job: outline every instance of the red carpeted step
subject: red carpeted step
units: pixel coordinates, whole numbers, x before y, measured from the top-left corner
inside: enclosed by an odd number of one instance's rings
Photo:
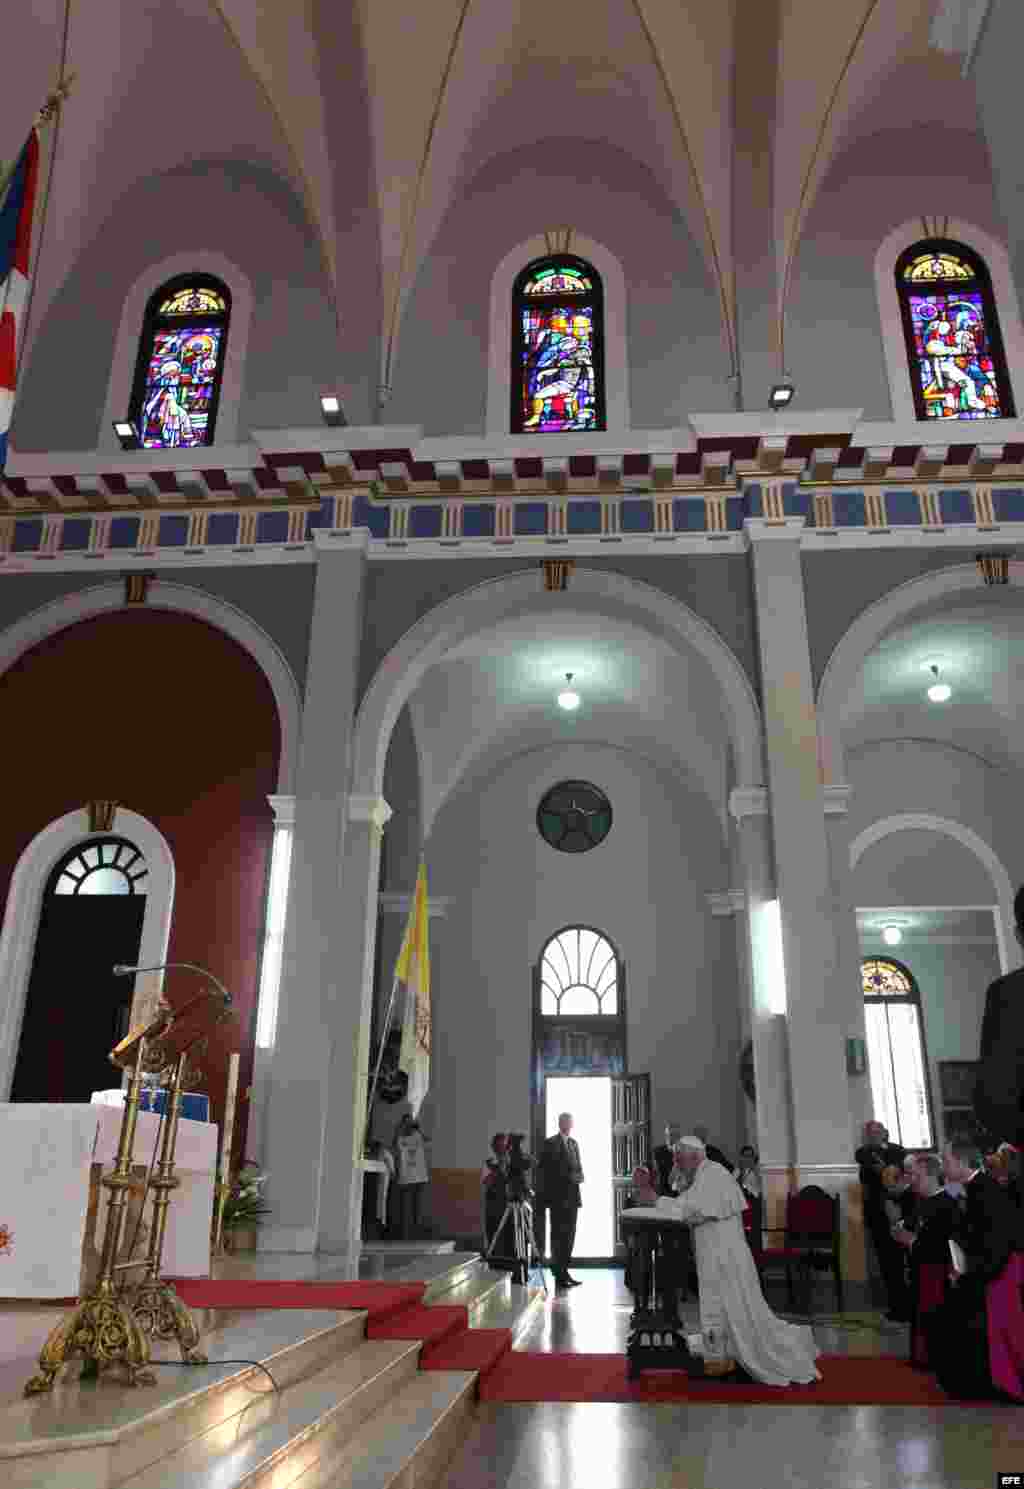
[[[930,1374],[912,1367],[905,1359],[896,1357],[855,1357],[824,1355],[816,1362],[823,1379],[812,1384],[777,1387],[719,1379],[691,1379],[680,1371],[645,1371],[636,1382],[627,1379],[625,1355],[559,1354],[509,1350],[479,1383],[480,1400],[507,1402],[688,1402],[754,1404],[859,1405],[890,1404],[931,1406],[946,1405],[950,1401]]]
[[[420,1368],[427,1370],[478,1372],[481,1382],[511,1348],[512,1331],[508,1329],[468,1329],[432,1343],[421,1352]]]
[[[382,1321],[417,1307],[425,1290],[425,1284],[418,1282],[396,1285],[370,1281],[352,1282],[282,1281],[266,1279],[225,1279],[178,1278],[170,1279],[179,1297],[190,1307],[217,1309],[315,1309],[366,1311],[372,1321]],[[401,1335],[393,1337],[419,1337]]]
[[[432,1307],[414,1306],[387,1318],[368,1320],[367,1338],[374,1339],[422,1340],[426,1343],[435,1345],[467,1329],[468,1323],[468,1312],[465,1306],[442,1306]]]

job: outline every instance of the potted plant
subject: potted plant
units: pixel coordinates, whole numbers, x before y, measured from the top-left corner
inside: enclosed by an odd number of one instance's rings
[[[269,1207],[264,1203],[262,1189],[267,1177],[254,1162],[248,1161],[231,1180],[223,1211],[224,1250],[231,1252],[256,1250],[256,1231]]]

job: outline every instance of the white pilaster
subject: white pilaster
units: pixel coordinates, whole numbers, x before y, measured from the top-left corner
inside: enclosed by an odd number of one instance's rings
[[[312,1252],[316,1247],[320,1218],[328,1087],[332,1072],[333,1011],[353,965],[341,911],[349,889],[342,860],[346,796],[364,604],[365,544],[334,547],[319,544],[295,806],[290,890],[286,917],[276,1039],[270,1071],[266,1126],[267,1198],[273,1212],[260,1234],[261,1249]]]

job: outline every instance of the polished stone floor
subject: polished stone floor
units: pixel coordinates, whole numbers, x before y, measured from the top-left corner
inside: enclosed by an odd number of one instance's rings
[[[952,1405],[943,1408],[737,1405],[702,1406],[591,1404],[481,1405],[474,1428],[443,1479],[444,1489],[747,1489],[991,1489],[997,1471],[1024,1473],[1024,1412],[1014,1408]],[[580,1268],[576,1273],[583,1285],[565,1295],[551,1296],[535,1313],[517,1345],[518,1349],[607,1353],[624,1349],[631,1304],[619,1273]],[[876,1355],[906,1353],[906,1331],[883,1326],[878,1315],[860,1314],[813,1324],[822,1352]],[[693,1305],[683,1308],[686,1323],[697,1322]]]

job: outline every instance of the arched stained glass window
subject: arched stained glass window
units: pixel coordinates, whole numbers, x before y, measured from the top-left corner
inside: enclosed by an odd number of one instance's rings
[[[585,927],[570,927],[558,933],[545,946],[541,959],[540,1013],[545,1016],[612,1016],[618,1014],[619,963],[616,953],[608,940],[598,932]]]
[[[123,839],[110,838],[101,840],[95,839],[75,849],[65,860],[57,877],[52,892],[57,895],[146,895],[148,872],[145,859],[138,849]]]
[[[513,287],[511,379],[511,429],[513,433],[549,433],[605,430],[602,288],[598,274],[586,261],[565,253],[532,262],[518,276]]]
[[[862,961],[862,988],[864,997],[869,1068],[874,1114],[888,1129],[893,1140],[908,1149],[927,1149],[935,1146],[919,992],[910,970],[892,959],[876,959]]]
[[[1015,412],[989,274],[982,260],[968,248],[949,240],[931,240],[913,245],[900,256],[896,266],[896,284],[901,306],[917,417],[921,419],[974,419],[1015,417]]]
[[[144,323],[129,414],[144,448],[196,447],[213,444],[230,315],[230,292],[219,280],[199,275],[176,279],[163,286],[150,299]]]

